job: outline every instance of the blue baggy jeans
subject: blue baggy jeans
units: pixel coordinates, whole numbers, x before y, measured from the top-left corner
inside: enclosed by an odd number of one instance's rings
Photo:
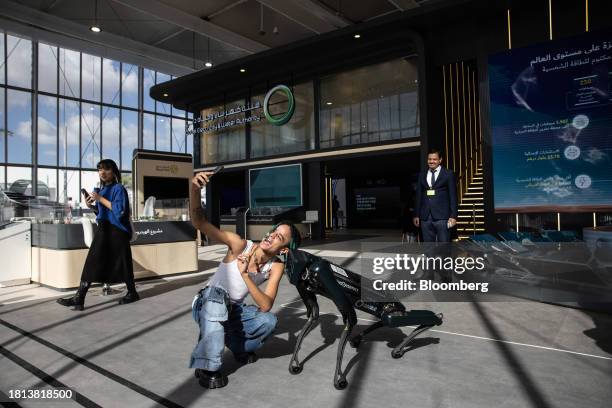
[[[256,351],[272,333],[276,327],[277,319],[275,315],[269,312],[261,312],[255,305],[237,304],[229,304],[229,297],[224,289],[216,287],[208,287],[199,292],[192,304],[192,316],[199,326],[200,332],[197,344],[192,353],[189,367],[213,371],[221,369],[224,349],[226,345],[235,355]]]

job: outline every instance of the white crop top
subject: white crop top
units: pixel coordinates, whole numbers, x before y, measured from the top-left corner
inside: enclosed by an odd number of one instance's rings
[[[220,287],[227,291],[229,295],[231,303],[242,303],[249,292],[245,282],[240,273],[237,263],[237,258],[229,263],[221,262],[216,272],[209,280],[206,284],[206,286]],[[274,262],[274,258],[272,258],[261,268],[260,272],[249,272],[249,276],[258,287],[269,278],[270,271]],[[253,241],[247,240],[247,244],[242,253],[248,253],[253,245]]]

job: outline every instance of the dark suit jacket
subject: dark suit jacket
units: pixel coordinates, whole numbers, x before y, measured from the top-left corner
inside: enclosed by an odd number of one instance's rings
[[[428,196],[426,192],[429,188],[426,178],[429,176],[429,167],[427,171],[419,173],[416,191],[415,215],[422,220],[427,219],[430,212],[433,219],[438,220],[453,218],[457,219],[457,202],[456,183],[454,175],[452,171],[442,167],[433,186],[435,192],[435,196]]]

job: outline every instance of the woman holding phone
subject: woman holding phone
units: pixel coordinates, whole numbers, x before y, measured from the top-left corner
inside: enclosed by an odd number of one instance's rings
[[[201,386],[209,389],[220,388],[228,384],[228,377],[222,372],[223,354],[226,345],[239,363],[250,363],[255,361],[256,357],[254,353],[272,333],[277,323],[275,315],[270,312],[276,298],[280,281],[284,271],[284,264],[279,257],[300,245],[300,233],[291,222],[281,222],[274,226],[270,232],[264,236],[259,244],[244,239],[235,233],[221,230],[207,220],[201,206],[201,188],[207,185],[217,170],[212,172],[200,172],[193,177],[190,189],[190,212],[193,225],[211,239],[227,245],[227,253],[219,265],[215,273],[198,293],[192,304],[192,314],[199,327],[199,338],[190,358],[190,368],[195,368],[195,374]],[[255,304],[248,304],[244,302],[248,294]],[[265,288],[259,288],[265,283]]]
[[[140,300],[135,288],[130,241],[132,232],[130,222],[130,209],[127,191],[121,183],[121,176],[115,161],[108,159],[103,159],[97,165],[98,173],[100,180],[100,187],[85,197],[88,206],[96,212],[97,216],[98,227],[89,250],[82,273],[79,287],[76,294],[69,298],[61,298],[57,300],[59,304],[82,311],[86,294],[92,282],[107,283],[111,284],[125,282],[128,293],[118,303],[125,304]]]

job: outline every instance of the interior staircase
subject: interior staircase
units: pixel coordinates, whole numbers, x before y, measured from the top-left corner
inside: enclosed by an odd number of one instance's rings
[[[471,235],[478,234],[484,232],[484,198],[483,171],[482,166],[478,166],[466,191],[461,197],[458,209],[457,232],[459,239],[467,239]]]

